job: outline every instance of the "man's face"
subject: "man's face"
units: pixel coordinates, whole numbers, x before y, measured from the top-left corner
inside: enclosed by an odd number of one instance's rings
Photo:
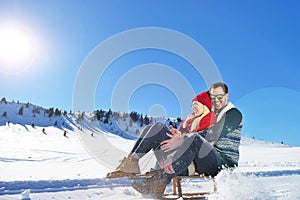
[[[215,88],[212,88],[210,91],[211,100],[213,105],[214,105],[215,109],[219,110],[220,109],[226,106],[228,101],[228,97],[229,95],[224,92],[222,88],[223,87],[219,87]]]

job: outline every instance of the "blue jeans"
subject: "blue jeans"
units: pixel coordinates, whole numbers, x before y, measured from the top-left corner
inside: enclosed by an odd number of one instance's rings
[[[171,133],[168,128],[164,124],[159,122],[152,125],[147,126],[142,132],[140,136],[137,140],[132,150],[131,149],[131,153],[136,153],[140,158],[150,151],[153,150],[158,160],[162,158],[167,156],[167,154],[163,152],[160,148],[160,143],[165,140],[169,139],[171,138],[165,134],[167,133],[171,134]]]
[[[162,174],[168,184],[171,180],[173,178],[180,175],[188,175],[188,167],[193,161],[196,167],[196,171],[200,174],[209,175],[215,176],[220,170],[218,163],[217,155],[218,153],[213,146],[202,137],[196,133],[184,138],[184,142],[175,152],[172,159],[172,166],[175,172],[174,174]],[[170,139],[165,133],[170,133],[169,129],[163,123],[157,123],[151,126],[147,126],[143,131],[141,135],[136,142],[131,152],[131,153],[135,152],[140,158],[151,150],[154,150],[156,156],[158,161],[162,159],[167,157],[170,153],[163,152],[160,148],[160,143],[165,140]]]

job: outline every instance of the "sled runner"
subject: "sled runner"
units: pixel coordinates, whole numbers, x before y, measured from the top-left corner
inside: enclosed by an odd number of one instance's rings
[[[187,199],[206,199],[205,195],[212,193],[210,191],[194,192],[183,192],[181,184],[181,180],[184,179],[212,179],[213,183],[213,192],[216,192],[217,190],[215,177],[199,175],[197,173],[191,176],[178,176],[172,179],[172,193],[165,193],[163,197],[165,199],[172,199],[173,196],[176,199],[182,197],[180,198]]]
[[[180,198],[185,199],[206,199],[206,195],[210,194],[217,191],[217,189],[215,177],[199,175],[196,172],[194,175],[188,176],[178,176],[172,179],[172,191],[171,193],[167,193],[165,192],[162,197],[162,199],[176,199]],[[184,179],[210,179],[213,181],[213,191],[184,192],[182,188],[181,181]],[[129,177],[130,180],[135,180],[152,178],[153,174],[154,173],[149,172],[145,174],[140,174]]]

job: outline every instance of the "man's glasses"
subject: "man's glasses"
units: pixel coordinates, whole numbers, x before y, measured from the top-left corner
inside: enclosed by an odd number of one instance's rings
[[[210,97],[212,100],[219,99],[217,100],[222,100],[223,98],[226,94],[219,94],[217,95],[210,95]]]

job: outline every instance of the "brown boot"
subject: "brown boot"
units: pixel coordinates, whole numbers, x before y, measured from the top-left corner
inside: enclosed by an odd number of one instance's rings
[[[139,159],[137,155],[135,154],[131,154],[127,157],[124,157],[120,164],[116,169],[116,170],[112,172],[107,174],[106,178],[114,178],[129,177],[136,174],[140,174],[140,170],[138,162]]]
[[[148,195],[154,198],[162,198],[163,195],[166,187],[167,186],[166,179],[161,176],[161,171],[159,170],[157,170],[155,174],[150,178],[146,178],[134,181],[131,184],[134,189],[144,195]]]

